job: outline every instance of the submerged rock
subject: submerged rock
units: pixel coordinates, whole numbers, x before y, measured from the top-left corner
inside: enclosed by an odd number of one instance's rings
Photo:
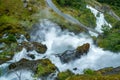
[[[88,50],[89,52],[90,44],[88,43],[84,44],[81,46],[79,46],[75,49],[77,50],[68,50],[63,53],[64,54],[59,55],[60,59],[63,63],[67,63],[71,61],[72,60],[74,60],[81,57],[83,54],[87,54]]]

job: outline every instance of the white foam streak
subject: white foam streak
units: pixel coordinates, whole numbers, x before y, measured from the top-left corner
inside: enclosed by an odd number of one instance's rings
[[[105,20],[104,15],[104,14],[98,11],[92,7],[87,5],[86,7],[91,10],[91,11],[94,15],[96,18],[96,26],[95,30],[96,30],[101,33],[104,32],[102,30],[102,26],[107,25],[110,27],[113,27]]]
[[[25,70],[21,70],[19,71],[15,71],[15,72],[8,75],[5,75],[1,77],[0,76],[0,80],[34,80],[33,75],[33,73],[29,71]]]
[[[49,31],[44,29],[42,30],[45,32],[44,35],[45,41],[42,41],[42,43],[46,44],[48,48],[48,52],[47,50],[46,55],[52,62],[53,63],[57,66],[60,71],[63,71],[69,69],[75,73],[82,73],[83,69],[87,68],[98,69],[105,67],[109,67],[111,66],[115,67],[120,65],[119,61],[120,59],[120,54],[113,53],[109,51],[104,51],[104,50],[100,48],[95,46],[93,43],[92,39],[90,37],[83,33],[81,33],[78,35],[76,35],[72,33],[65,31],[66,32],[59,30],[59,29],[57,25],[52,23],[52,22],[48,21],[50,20],[44,20],[44,22],[46,21],[46,23],[50,23],[51,24],[46,24],[41,26],[40,24],[39,28],[40,27],[44,26],[45,28],[49,28]],[[84,44],[85,43],[89,43],[91,45],[90,48],[90,49],[87,55],[82,56],[82,58],[78,59],[67,64],[62,64],[59,58],[53,55],[54,54],[58,54],[67,50],[72,50],[76,48],[76,47]],[[77,68],[76,72],[75,70],[74,72],[73,68]],[[40,31],[39,32],[38,30],[39,34],[41,34]],[[113,62],[115,63],[112,63]]]
[[[61,31],[61,30],[58,25],[55,24],[50,21],[45,19],[46,20],[41,21],[41,23],[39,25],[37,30],[34,31],[36,32],[31,33],[32,40],[30,41],[35,41],[40,42],[46,45],[48,49],[46,53],[41,55],[39,54],[35,51],[31,51],[30,53],[34,54],[36,58],[34,59],[41,59],[45,56],[51,60],[57,67],[60,71],[64,71],[68,69],[72,71],[77,74],[81,74],[82,72],[85,68],[98,69],[106,67],[115,67],[120,66],[120,53],[117,54],[109,51],[104,51],[104,50],[100,48],[95,46],[93,43],[93,42],[92,38],[88,35],[84,33],[80,33],[79,35],[74,35],[76,34],[66,31]],[[89,43],[90,45],[90,49],[87,55],[83,55],[82,57],[78,59],[65,64],[61,63],[60,58],[53,54],[58,54],[62,53],[67,50],[72,50],[76,48],[78,47],[76,46],[80,46],[86,43]],[[21,60],[22,58],[26,58],[30,60],[33,60],[26,56],[29,52],[26,51],[26,49],[23,49],[22,51],[14,55],[13,60],[14,62],[17,61]],[[6,78],[5,79],[3,78],[4,76],[1,78],[0,79],[5,80],[11,80]],[[14,77],[12,77],[14,75],[11,74],[12,76],[8,75],[11,79]],[[75,68],[77,68],[77,70],[72,70]],[[26,76],[28,76],[27,74]]]

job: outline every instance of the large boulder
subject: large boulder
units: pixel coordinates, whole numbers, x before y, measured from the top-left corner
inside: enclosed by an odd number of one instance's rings
[[[89,51],[90,45],[91,44],[87,43],[85,44],[81,45],[83,46],[78,46],[76,50],[76,51],[77,54],[75,55],[79,55],[77,56],[82,55],[84,54],[82,53],[87,53]]]
[[[30,70],[34,72],[36,77],[44,77],[50,75],[52,73],[54,73],[57,69],[55,65],[53,64],[52,63],[49,59],[45,59],[35,60],[31,60],[23,59],[18,62],[10,64],[8,68],[9,68],[9,71],[15,71],[19,70],[24,69]]]
[[[60,58],[61,62],[66,63],[71,62],[69,61],[74,60],[80,58],[83,54],[87,54],[88,50],[89,52],[90,44],[88,43],[84,44],[82,46],[78,46],[75,50],[68,50],[63,53],[64,54],[58,55]]]
[[[26,48],[28,52],[29,51],[36,50],[37,52],[42,54],[46,52],[47,48],[46,45],[40,44],[42,43],[34,42],[24,42],[26,41],[23,42],[19,45],[17,49],[20,51],[23,49],[21,48]]]

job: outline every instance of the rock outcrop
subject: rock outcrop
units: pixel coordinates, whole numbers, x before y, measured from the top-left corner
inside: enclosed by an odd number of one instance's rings
[[[60,59],[63,63],[67,63],[71,61],[72,60],[74,60],[80,58],[83,54],[87,54],[88,50],[89,52],[90,44],[88,43],[84,44],[82,46],[78,46],[75,50],[68,50],[63,53],[64,54],[59,55]]]
[[[29,51],[36,50],[37,52],[42,54],[46,52],[47,48],[46,45],[40,44],[42,43],[34,42],[23,42],[18,46],[18,50],[21,51],[23,49],[21,48],[26,48],[28,52]]]
[[[119,67],[113,68],[114,67],[109,67],[101,69],[95,72],[98,72],[102,74],[103,75],[111,75],[116,74],[120,74],[120,65]]]
[[[37,77],[42,77],[47,76],[52,73],[54,73],[57,69],[55,65],[51,63],[52,62],[48,59],[33,60],[30,60],[32,61],[25,59],[23,59],[18,62],[14,63],[13,63],[8,66],[10,72],[11,71],[15,71],[23,69],[27,69],[33,71]]]

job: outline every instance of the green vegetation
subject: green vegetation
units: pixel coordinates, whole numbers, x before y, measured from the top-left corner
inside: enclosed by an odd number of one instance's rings
[[[10,45],[6,44],[2,47],[0,49],[4,50],[1,52],[0,53],[0,60],[4,62],[5,61],[9,60],[13,57],[14,53],[18,52],[16,48],[17,47],[17,43],[12,43],[8,44]]]
[[[117,21],[116,19],[111,16],[107,14],[105,14],[105,18],[107,21],[108,22],[113,26]]]
[[[64,80],[119,80],[120,79],[120,75],[119,74],[117,75],[111,75],[101,76],[97,75],[99,76],[95,75],[93,76],[85,75],[75,75],[70,77]]]
[[[54,0],[54,4],[55,2],[56,6],[58,6],[58,7],[62,12],[63,10],[63,13],[69,14],[76,18],[77,19],[82,23],[87,26],[89,26],[93,28],[96,26],[96,19],[89,9],[86,8],[86,4],[85,0],[71,0],[73,1],[67,0]]]
[[[97,42],[99,46],[107,50],[110,50],[114,52],[119,52],[120,50],[120,21],[119,21],[115,23],[113,27],[114,28],[109,29],[107,28],[103,29],[104,33],[103,32],[103,36],[99,36]]]
[[[17,34],[17,33],[19,34],[23,34],[27,33],[23,30],[28,29],[28,27],[32,25],[36,20],[33,16],[33,14],[37,12],[38,8],[36,8],[36,7],[30,0],[28,3],[27,7],[24,7],[24,3],[20,0],[10,0],[12,1],[6,0],[0,0],[0,37],[4,34],[8,33],[13,34]]]
[[[0,42],[3,42],[7,44],[14,43],[16,43],[17,42],[15,36],[12,34],[8,34],[7,38],[4,38],[0,39]]]
[[[70,76],[75,75],[70,71],[68,70],[64,72],[60,72],[57,77],[58,77],[58,80],[64,80],[68,78]]]
[[[120,12],[119,14],[120,10],[120,0],[97,0],[98,2],[107,4],[111,6],[111,7],[115,12],[118,16],[120,16]]]
[[[89,69],[84,69],[83,73],[84,71],[84,74],[90,75],[94,75],[95,74],[94,70],[87,68]]]
[[[49,59],[44,59],[42,60],[41,61],[39,65],[38,64],[37,70],[35,76],[37,77],[46,76],[50,74],[55,72],[56,68],[54,64],[53,65]]]
[[[120,79],[120,75],[118,74],[111,75],[113,74],[109,75],[105,74],[107,75],[103,75],[104,72],[110,71],[114,68],[109,67],[111,68],[107,68],[96,71],[94,71],[90,69],[86,69],[84,70],[84,74],[79,74],[81,75],[75,74],[74,74],[71,72],[70,71],[60,72],[57,77],[58,79],[59,80],[119,80]]]

